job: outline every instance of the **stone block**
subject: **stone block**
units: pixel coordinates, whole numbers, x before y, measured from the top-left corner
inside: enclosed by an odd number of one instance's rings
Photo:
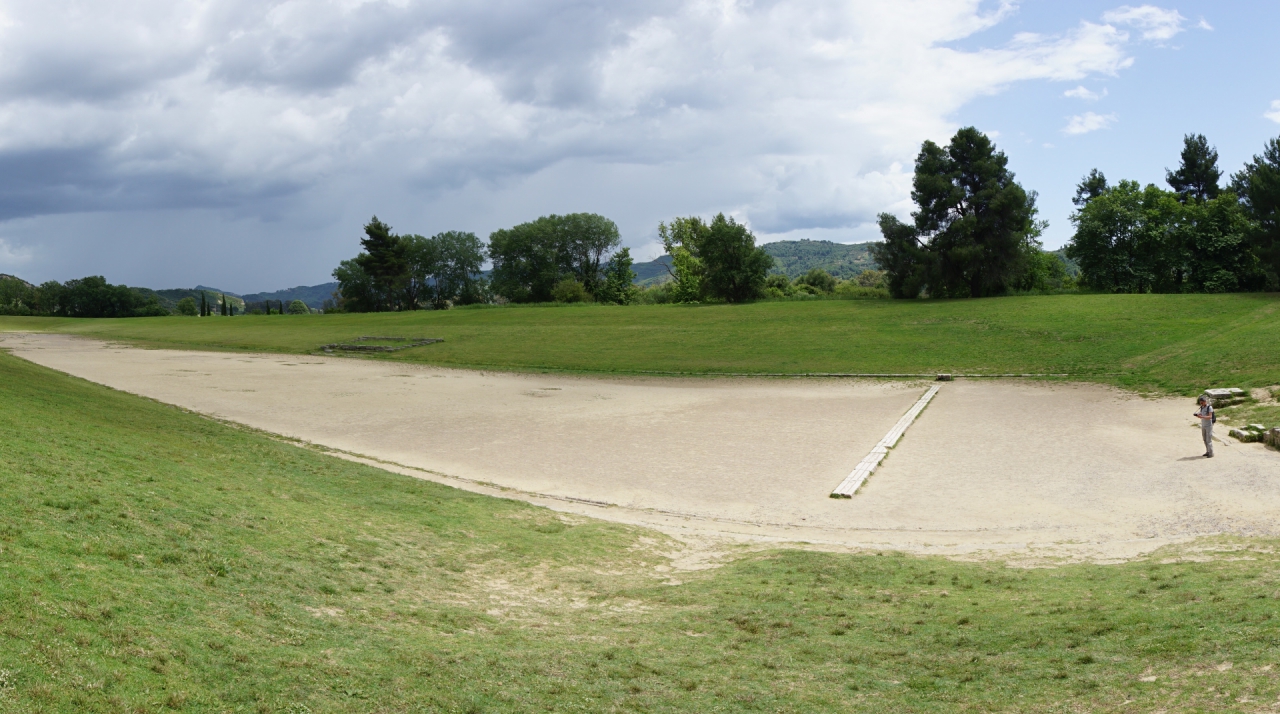
[[[1260,441],[1262,434],[1256,431],[1245,429],[1237,429],[1239,428],[1228,431],[1230,436],[1244,443],[1252,443]]]
[[[1208,389],[1201,395],[1209,399],[1211,404],[1216,407],[1233,405],[1245,401],[1248,395],[1245,391],[1239,388],[1214,388]]]

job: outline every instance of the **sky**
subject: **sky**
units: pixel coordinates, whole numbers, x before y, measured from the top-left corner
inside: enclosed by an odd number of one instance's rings
[[[1112,2],[936,0],[520,0],[118,0],[0,0],[0,270],[36,282],[103,274],[110,282],[158,288],[210,285],[241,293],[328,282],[337,263],[358,253],[362,226],[375,214],[400,233],[475,232],[478,236],[550,213],[593,212],[613,218],[637,260],[658,256],[657,223],[678,216],[726,213],[748,224],[760,241],[811,239],[858,242],[877,239],[876,215],[885,211],[910,218],[911,166],[923,140],[945,143],[959,127],[973,125],[993,138],[1024,187],[1037,192],[1047,249],[1070,240],[1073,186],[1093,167],[1111,178],[1163,183],[1187,133],[1205,133],[1230,174],[1280,132],[1280,4],[1273,0],[1122,5]]]

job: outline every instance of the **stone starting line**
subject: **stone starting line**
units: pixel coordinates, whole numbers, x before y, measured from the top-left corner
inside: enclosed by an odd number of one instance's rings
[[[936,385],[930,388],[899,420],[889,432],[836,488],[830,495],[831,498],[851,498],[865,481],[888,455],[888,451],[894,447],[908,428],[938,392],[940,387]]]

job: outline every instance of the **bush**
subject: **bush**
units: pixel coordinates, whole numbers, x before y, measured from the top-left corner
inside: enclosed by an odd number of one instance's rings
[[[591,297],[582,283],[571,277],[566,277],[557,282],[553,287],[551,291],[551,295],[556,302],[567,303],[573,303],[589,301]]]
[[[636,304],[668,304],[674,302],[672,291],[675,285],[675,281],[666,281],[659,284],[650,286],[637,290],[633,303]]]
[[[835,297],[846,299],[886,299],[891,296],[889,290],[884,287],[864,287],[857,284],[856,280],[843,281],[838,284],[834,292]]]
[[[881,270],[865,269],[852,280],[857,286],[868,288],[879,288],[888,289],[887,271]]]
[[[815,268],[810,270],[796,280],[797,287],[808,287],[813,289],[805,292],[818,293],[830,293],[834,291],[838,281],[826,271],[820,268]]]
[[[188,316],[196,316],[198,312],[196,303],[193,297],[188,296],[183,298],[176,303],[176,310],[179,315]]]
[[[293,315],[304,314],[310,314],[310,309],[302,300],[293,300],[288,307],[288,313]]]

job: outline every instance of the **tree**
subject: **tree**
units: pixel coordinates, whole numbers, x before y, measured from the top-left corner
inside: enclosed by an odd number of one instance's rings
[[[176,304],[176,309],[178,314],[186,316],[196,316],[198,311],[197,306],[193,297],[188,296],[179,300]]]
[[[887,286],[891,296],[897,298],[915,298],[921,295],[934,271],[933,266],[937,258],[919,238],[919,234],[915,226],[902,223],[894,214],[880,213],[877,220],[884,241],[871,247],[871,253],[877,264],[886,272]]]
[[[228,304],[225,293],[220,294],[220,312],[221,316],[228,316]]]
[[[912,198],[919,208],[913,215],[915,225],[909,226],[884,213],[879,220],[884,242],[872,248],[875,259],[889,274],[890,293],[898,297],[915,297],[925,290],[934,297],[977,297],[999,295],[1018,285],[1029,268],[1030,256],[1039,249],[1038,238],[1045,224],[1036,221],[1035,194],[1024,191],[1007,167],[1007,157],[974,127],[960,129],[945,148],[925,140],[916,161]]]
[[[493,265],[491,279],[495,290],[512,302],[546,302],[552,299],[551,290],[561,277],[570,270],[559,227],[558,216],[546,216],[532,221],[491,233],[489,240],[489,255]]]
[[[613,255],[603,270],[603,279],[598,290],[596,297],[599,302],[627,305],[635,301],[638,291],[633,283],[637,274],[632,270],[633,261],[630,255],[629,248],[623,247]]]
[[[1268,140],[1261,155],[1255,155],[1242,170],[1233,176],[1232,187],[1253,224],[1250,231],[1250,246],[1261,262],[1261,267],[1266,276],[1266,290],[1280,290],[1280,138]]]
[[[447,308],[451,304],[473,304],[483,300],[482,289],[479,277],[484,260],[484,245],[473,232],[447,231],[433,236],[431,240],[436,246],[437,260],[434,278],[434,304],[437,309]]]
[[[658,231],[666,253],[672,256],[671,266],[666,268],[673,280],[671,291],[672,301],[679,303],[693,303],[703,300],[705,266],[698,257],[706,227],[702,220],[696,217],[675,218],[668,224],[660,222]]]
[[[343,311],[352,312],[371,312],[377,309],[377,301],[372,279],[365,271],[362,265],[355,259],[340,261],[339,266],[333,270],[332,275],[339,282],[340,307]],[[268,300],[267,309],[269,315],[271,307]]]
[[[203,291],[201,293],[200,312],[199,316],[202,317],[208,316],[209,310],[207,301],[207,297]]]
[[[1180,202],[1187,203],[1193,200],[1203,202],[1217,197],[1220,192],[1218,181],[1223,173],[1217,168],[1218,154],[1214,148],[1210,147],[1204,135],[1198,134],[1187,134],[1184,138],[1184,145],[1181,155],[1181,164],[1177,172],[1166,171],[1166,181],[1179,196]]]
[[[1080,208],[1071,218],[1077,229],[1066,249],[1066,254],[1080,265],[1082,283],[1097,290],[1108,292],[1140,293],[1160,290],[1178,282],[1175,266],[1181,262],[1173,235],[1180,208],[1175,195],[1150,184],[1143,188],[1135,181],[1123,180]]]
[[[1232,192],[1228,191],[1206,201],[1194,201],[1182,207],[1173,237],[1179,244],[1184,264],[1177,266],[1180,282],[1177,287],[1184,292],[1206,292],[1215,293],[1262,289],[1266,284],[1266,275],[1257,256],[1249,250],[1249,240],[1254,227],[1245,208]]]
[[[1260,289],[1265,286],[1268,278],[1257,256],[1249,250],[1250,235],[1256,229],[1245,207],[1230,190],[1210,199],[1192,198],[1183,204],[1181,195],[1150,185],[1140,189],[1138,182],[1122,181],[1081,207],[1072,218],[1077,230],[1067,248],[1067,255],[1080,264],[1082,281],[1092,288],[1109,292],[1223,292]]]
[[[764,291],[767,272],[774,264],[773,258],[756,246],[754,237],[746,226],[720,213],[709,224],[696,217],[680,218],[659,225],[659,234],[666,250],[672,257],[672,265],[669,269],[675,281],[673,295],[677,302],[696,302],[707,298],[738,302],[760,297]]]
[[[295,299],[288,305],[288,314],[295,315],[301,315],[310,314],[310,309],[303,301]]]
[[[705,290],[713,297],[730,302],[740,302],[757,298],[763,293],[765,277],[774,263],[773,258],[755,244],[754,236],[745,225],[737,223],[734,219],[718,214],[709,225],[706,233],[701,242],[699,257],[703,263],[705,272],[704,283]]]
[[[1091,200],[1103,194],[1108,188],[1107,180],[1102,172],[1095,168],[1091,170],[1089,174],[1085,176],[1077,186],[1076,196],[1071,201],[1078,207],[1083,207]]]
[[[564,247],[572,266],[572,270],[587,292],[595,296],[602,281],[601,266],[604,257],[617,249],[621,242],[619,231],[614,222],[598,214],[578,213],[560,217],[560,229],[563,233]]]
[[[439,255],[438,243],[420,235],[412,234],[401,237],[406,263],[406,274],[402,280],[404,293],[403,302],[404,307],[411,310],[417,310],[420,304],[430,301],[436,274],[438,273]]]
[[[402,303],[402,295],[408,276],[408,265],[404,241],[392,232],[392,228],[374,216],[364,228],[366,237],[360,240],[365,252],[355,259],[369,279],[370,297],[374,311],[388,311],[397,309]],[[281,303],[281,313],[285,309]]]
[[[562,216],[556,215],[544,216],[533,221],[493,232],[489,240],[489,256],[493,263],[492,282],[495,290],[513,302],[536,302],[551,300],[551,289],[564,277],[571,276],[593,294],[602,282],[601,263],[605,256],[618,247],[620,240],[616,224],[604,217],[596,214],[579,213]]]

